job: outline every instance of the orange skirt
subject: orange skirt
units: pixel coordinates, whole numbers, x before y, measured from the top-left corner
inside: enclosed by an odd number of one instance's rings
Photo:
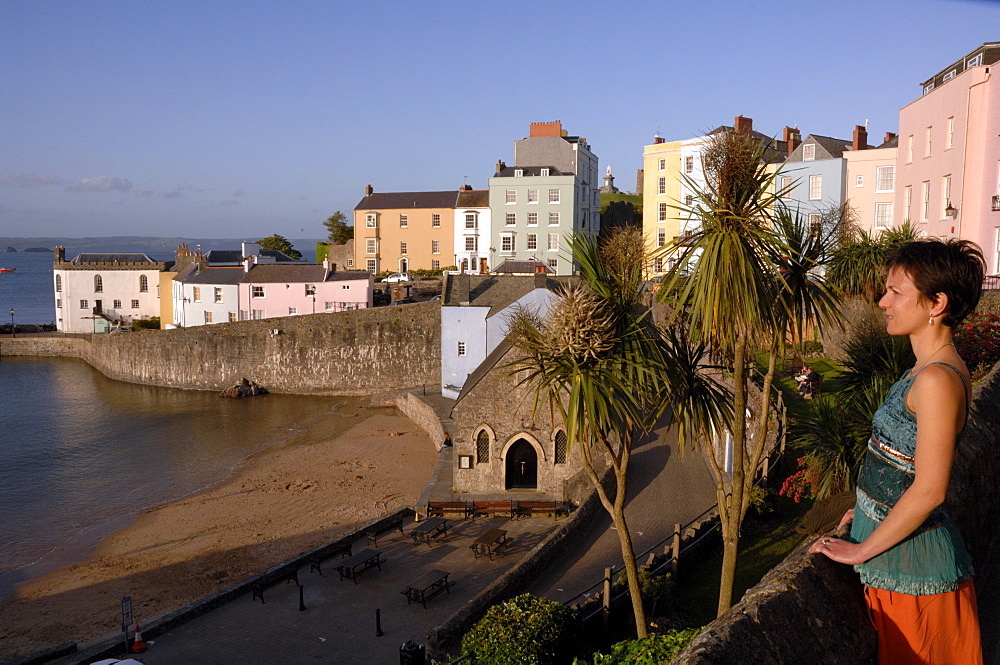
[[[868,587],[864,589],[870,615],[878,635],[878,665],[982,665],[983,661],[975,592],[971,579],[959,585],[956,591],[938,594],[917,596]]]

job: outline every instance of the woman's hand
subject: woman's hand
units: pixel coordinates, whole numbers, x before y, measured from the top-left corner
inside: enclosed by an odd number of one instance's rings
[[[809,549],[809,553],[820,553],[837,562],[853,565],[862,563],[869,558],[863,553],[861,544],[855,544],[839,538],[824,536],[813,543]]]
[[[840,530],[853,521],[854,517],[854,508],[852,508],[847,510],[837,526],[837,530]]]

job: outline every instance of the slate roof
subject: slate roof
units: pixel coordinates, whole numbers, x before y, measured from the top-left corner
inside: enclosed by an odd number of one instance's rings
[[[449,277],[446,291],[442,298],[442,306],[460,306],[459,282],[465,279],[469,279],[469,306],[490,308],[487,318],[491,317],[536,288],[545,288],[555,291],[559,286],[573,282],[579,278],[567,276],[556,278],[539,275],[537,279],[535,275],[522,276],[508,275],[458,275]]]
[[[465,190],[459,192],[456,208],[485,208],[489,207],[489,190]]]
[[[242,250],[239,249],[235,250],[211,250],[205,255],[205,259],[211,264],[242,264],[243,260]],[[260,256],[270,257],[281,263],[297,263],[299,262],[278,250],[266,250],[260,250]]]
[[[458,199],[459,192],[455,190],[447,191],[411,192],[376,193],[365,196],[353,210],[360,210],[411,209],[426,208],[454,208]]]
[[[898,147],[899,140],[899,136],[893,136],[892,138],[884,142],[877,147],[877,149],[890,148],[894,148]]]
[[[153,260],[144,253],[81,253],[71,260],[71,263],[77,264],[84,263],[160,263]]]
[[[505,337],[498,345],[467,378],[453,408],[490,372],[499,362],[503,357],[513,346],[509,339]]]
[[[243,283],[315,283],[323,281],[324,266],[320,265],[298,263],[293,265],[271,264],[259,264],[252,267],[239,282]],[[327,282],[366,279],[371,274],[363,271],[337,271],[329,274],[326,280]]]
[[[174,280],[186,283],[218,285],[235,285],[241,283],[245,273],[243,267],[209,267],[198,269],[197,264],[190,264],[195,270],[188,270],[188,266],[185,266],[184,272],[177,275]]]
[[[541,176],[541,169],[545,168],[549,169],[549,176],[574,175],[571,173],[564,173],[553,166],[506,166],[497,173],[495,177],[515,177],[514,173],[515,169],[521,170],[524,177],[537,176]]]
[[[543,261],[527,259],[528,260],[521,260],[507,259],[494,269],[493,273],[503,274],[526,273],[531,274],[535,274],[536,267],[540,266],[545,268],[547,275],[556,272]]]

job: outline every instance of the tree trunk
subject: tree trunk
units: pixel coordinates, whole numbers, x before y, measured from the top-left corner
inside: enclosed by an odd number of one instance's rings
[[[742,507],[745,490],[744,486],[746,449],[746,373],[745,360],[748,341],[745,333],[739,333],[735,346],[733,378],[734,382],[733,427],[733,454],[731,491],[727,498],[727,510],[720,510],[720,519],[722,523],[724,553],[720,581],[720,588],[717,615],[721,616],[731,607],[738,550],[739,537],[742,520]]]
[[[612,518],[618,533],[623,559],[627,582],[631,598],[636,626],[637,639],[647,638],[647,625],[639,581],[638,570],[633,550],[630,532],[626,523],[624,513],[624,505],[616,505]]]

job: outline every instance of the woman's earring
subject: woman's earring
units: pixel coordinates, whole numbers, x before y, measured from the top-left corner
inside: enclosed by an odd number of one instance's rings
[[[929,325],[933,326],[935,322],[934,318],[932,315],[929,319]]]

